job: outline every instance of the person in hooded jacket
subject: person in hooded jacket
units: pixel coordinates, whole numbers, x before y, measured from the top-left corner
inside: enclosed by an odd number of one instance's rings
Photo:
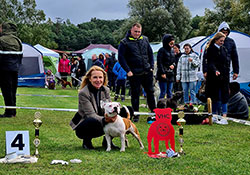
[[[6,22],[0,25],[0,85],[4,100],[5,104],[5,106],[16,106],[16,94],[18,82],[18,73],[22,60],[23,55],[22,48],[22,43],[20,39],[16,36],[17,32],[17,27],[14,23],[10,22]],[[15,117],[16,115],[16,109],[5,109],[5,113],[2,115],[0,115],[0,117]]]
[[[167,34],[163,36],[162,44],[163,42],[163,47],[160,48],[157,55],[157,78],[159,82],[160,92],[160,94],[159,99],[164,98],[167,93],[167,98],[171,98],[172,97],[172,93],[173,83],[175,79],[174,77],[175,73],[174,74],[174,69],[176,65],[175,59],[175,55],[173,49],[172,49],[174,45],[174,38],[171,34]]]
[[[245,97],[240,91],[240,84],[237,82],[231,82],[229,85],[229,98],[227,108],[228,109],[227,116],[230,117],[241,119],[248,119],[249,117],[249,110],[247,101]]]
[[[232,62],[233,74],[233,80],[236,80],[238,76],[239,72],[239,62],[237,50],[236,45],[233,39],[229,37],[230,32],[231,30],[228,24],[224,21],[219,25],[218,30],[218,32],[221,32],[226,35],[226,37],[223,45],[227,50],[227,52],[231,62]],[[204,77],[206,77],[207,73],[207,63],[206,54],[204,54],[203,59],[203,69]]]
[[[127,74],[131,89],[131,101],[134,111],[139,111],[139,100],[141,85],[142,85],[147,95],[147,102],[150,109],[152,113],[156,106],[155,102],[153,84],[153,78],[154,60],[152,48],[151,48],[147,37],[142,35],[141,36],[142,28],[140,23],[135,23],[127,33],[126,37],[123,39],[121,41],[118,48],[118,58],[119,62],[122,67],[127,73]],[[134,116],[134,123],[139,121],[139,115]]]

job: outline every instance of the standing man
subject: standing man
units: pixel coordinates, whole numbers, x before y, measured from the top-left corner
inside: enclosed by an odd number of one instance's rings
[[[10,22],[6,22],[1,25],[0,26],[0,84],[5,104],[5,106],[16,106],[16,93],[18,81],[18,73],[22,59],[23,55],[22,50],[22,43],[20,39],[16,36],[17,30],[17,26],[14,24]],[[16,109],[5,109],[5,113],[1,115],[0,116],[1,117],[15,117],[16,115]]]
[[[154,64],[153,53],[148,40],[146,36],[141,35],[142,27],[140,23],[136,23],[132,25],[132,27],[127,33],[126,38],[122,39],[118,48],[118,60],[122,67],[127,73],[131,88],[131,101],[134,111],[139,111],[139,100],[141,84],[144,89],[147,95],[147,100],[149,108],[152,112],[155,108],[155,102],[153,84],[153,74]],[[134,117],[134,122],[139,122],[139,117],[138,115]]]
[[[225,36],[226,34],[226,38],[224,42],[224,47],[226,48],[229,55],[230,59],[232,63],[233,73],[233,80],[236,80],[238,78],[239,70],[239,63],[237,51],[236,45],[233,39],[227,36],[229,35],[231,30],[229,26],[225,21],[221,23],[218,29],[218,32],[222,32]]]

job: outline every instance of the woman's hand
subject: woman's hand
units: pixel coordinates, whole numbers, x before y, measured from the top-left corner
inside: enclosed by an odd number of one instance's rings
[[[160,76],[164,79],[166,79],[166,74],[163,74]]]
[[[172,65],[168,67],[171,69],[174,69],[174,65]]]
[[[220,74],[220,72],[218,71],[216,71],[216,76],[219,76]]]

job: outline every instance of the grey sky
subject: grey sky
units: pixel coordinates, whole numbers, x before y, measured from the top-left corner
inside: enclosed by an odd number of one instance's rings
[[[37,5],[37,9],[43,10],[45,13],[47,18],[51,18],[52,21],[56,21],[57,16],[64,20],[69,19],[72,23],[77,24],[90,21],[91,18],[95,17],[99,19],[123,19],[128,17],[129,10],[127,6],[129,0],[52,0],[36,0]],[[198,15],[202,16],[206,7],[212,9],[214,5],[212,0],[184,0],[184,4],[191,12],[192,16]]]

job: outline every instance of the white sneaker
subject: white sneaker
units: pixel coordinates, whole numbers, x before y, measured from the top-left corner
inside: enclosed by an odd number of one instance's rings
[[[227,125],[228,123],[227,119],[223,118],[215,123],[218,123],[216,124]]]

